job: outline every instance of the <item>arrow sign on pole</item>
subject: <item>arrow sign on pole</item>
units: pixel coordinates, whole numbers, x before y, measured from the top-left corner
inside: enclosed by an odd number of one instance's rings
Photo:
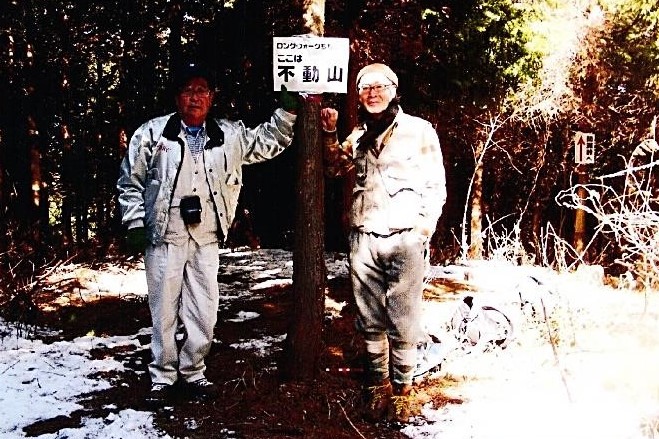
[[[595,153],[594,149],[595,141],[595,137],[593,133],[589,133],[577,132],[574,139],[575,147],[575,164],[590,164],[594,163],[594,157]]]

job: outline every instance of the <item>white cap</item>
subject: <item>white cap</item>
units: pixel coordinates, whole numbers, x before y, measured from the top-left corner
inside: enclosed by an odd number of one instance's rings
[[[398,77],[387,65],[379,63],[373,63],[362,68],[358,73],[356,79],[357,87],[361,83],[372,83],[378,81],[385,83],[389,82],[398,87]]]

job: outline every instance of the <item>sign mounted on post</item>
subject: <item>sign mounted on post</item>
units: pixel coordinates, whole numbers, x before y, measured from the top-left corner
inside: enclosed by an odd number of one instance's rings
[[[273,37],[273,68],[274,90],[278,92],[283,84],[290,91],[314,93],[322,93],[326,92],[341,93],[347,93],[349,49],[349,38],[332,38],[304,36],[296,37]]]
[[[574,139],[575,147],[575,163],[580,164],[590,164],[594,163],[595,149],[594,151],[595,141],[595,137],[593,133],[589,133],[577,132]]]

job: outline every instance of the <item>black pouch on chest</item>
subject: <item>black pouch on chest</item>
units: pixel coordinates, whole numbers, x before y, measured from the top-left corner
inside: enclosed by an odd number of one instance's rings
[[[201,222],[201,215],[202,209],[200,200],[199,196],[196,195],[192,196],[188,196],[181,198],[180,205],[180,210],[181,214],[184,224],[189,225],[197,224]]]

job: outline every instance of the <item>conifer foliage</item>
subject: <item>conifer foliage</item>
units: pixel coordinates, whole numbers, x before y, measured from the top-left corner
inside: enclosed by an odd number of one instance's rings
[[[589,178],[618,171],[625,165],[620,161],[645,139],[657,137],[648,131],[659,106],[659,14],[652,0],[617,1],[445,0],[325,0],[324,36],[351,38],[351,74],[370,61],[387,62],[400,76],[403,110],[430,120],[437,128],[444,153],[449,197],[432,244],[434,260],[452,259],[461,253],[460,236],[485,240],[489,229],[518,230],[525,257],[538,261],[540,235],[548,223],[569,241],[575,213],[555,203],[555,195],[575,183],[571,140],[575,131],[593,132],[597,140],[597,161],[587,170]],[[119,162],[133,131],[147,118],[174,110],[169,73],[183,57],[203,57],[216,69],[218,90],[215,113],[254,124],[265,119],[277,104],[271,78],[272,37],[304,34],[304,1],[200,0],[71,1],[9,0],[0,15],[0,251],[4,267],[16,255],[38,254],[37,267],[56,256],[60,260],[94,246],[104,254],[119,242],[124,232],[118,221],[115,185]],[[240,219],[264,246],[291,247],[294,234],[295,146],[276,160],[246,169]],[[341,249],[341,218],[349,188],[334,184],[326,185],[326,226],[330,247]],[[350,89],[347,95],[325,95],[324,100],[338,108],[343,116],[338,127],[344,136],[355,122],[356,94]],[[590,251],[597,260],[609,244],[596,241]],[[488,145],[488,122],[503,121]],[[475,256],[489,257],[486,241]],[[468,209],[470,221],[463,220]]]

